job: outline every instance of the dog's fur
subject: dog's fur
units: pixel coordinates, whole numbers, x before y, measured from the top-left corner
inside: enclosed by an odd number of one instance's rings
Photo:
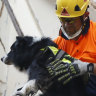
[[[81,78],[81,77],[76,78],[72,80],[72,81],[65,85],[64,85],[56,80],[56,78],[51,80],[46,68],[46,67],[48,63],[46,63],[49,57],[54,57],[53,53],[49,50],[42,51],[41,49],[46,47],[49,46],[53,46],[57,47],[57,46],[54,42],[49,39],[51,38],[39,38],[26,36],[24,37],[17,37],[16,41],[15,41],[11,47],[11,51],[7,54],[7,56],[2,58],[2,61],[8,65],[12,64],[12,63],[21,71],[26,71],[28,73],[29,79],[29,80],[21,90],[16,92],[14,96],[16,96],[16,94],[22,94],[22,96],[26,96],[30,91],[32,91],[36,93],[39,89],[43,92],[43,95],[41,96],[85,96],[85,91],[83,82]]]

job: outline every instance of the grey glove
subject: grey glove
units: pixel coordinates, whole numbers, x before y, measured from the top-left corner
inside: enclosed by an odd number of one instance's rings
[[[69,55],[66,56],[69,57],[70,57],[68,60],[68,58],[66,60],[66,57],[65,57],[61,60],[57,59],[48,64],[47,68],[49,73],[53,79],[55,76],[58,80],[59,81],[63,81],[63,84],[66,84],[67,83],[74,78],[87,72],[92,73],[93,73],[94,66],[91,62],[90,64],[85,62],[83,62],[79,60],[74,59],[74,61],[73,58],[71,56]],[[72,58],[72,59],[70,59],[71,58]]]

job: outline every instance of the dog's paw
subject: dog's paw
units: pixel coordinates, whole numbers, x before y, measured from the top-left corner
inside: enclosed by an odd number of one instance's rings
[[[12,96],[27,96],[25,94],[19,91],[18,91],[14,93],[13,92]]]
[[[16,90],[12,95],[13,96],[26,96],[26,94],[23,90],[22,92],[22,88],[20,88]]]
[[[11,95],[13,96],[27,96],[23,93],[21,92],[17,92],[13,94]]]
[[[17,91],[13,93],[12,96],[29,96],[29,95],[33,96],[34,92],[32,91],[28,93],[27,94],[21,91]]]
[[[24,87],[17,89],[12,96],[29,96],[29,94],[35,94],[38,90],[38,89],[35,83],[36,83],[36,80],[31,80],[27,82],[24,86]]]
[[[29,96],[30,94],[33,95],[34,93],[31,89],[31,87],[29,86],[26,86],[22,87],[16,90],[12,95],[13,96]]]

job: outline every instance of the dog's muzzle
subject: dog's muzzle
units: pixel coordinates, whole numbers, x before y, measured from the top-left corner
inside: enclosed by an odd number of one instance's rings
[[[2,57],[1,60],[2,62],[8,65],[11,65],[11,61],[10,63],[8,56],[4,56],[6,57]]]

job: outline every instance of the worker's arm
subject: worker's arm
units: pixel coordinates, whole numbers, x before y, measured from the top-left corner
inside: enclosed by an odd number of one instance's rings
[[[68,56],[71,58],[73,59],[67,59],[69,58],[64,57],[62,60],[57,59],[49,63],[47,67],[48,70],[50,75],[51,75],[53,79],[55,77],[59,80],[57,81],[62,81],[64,85],[65,84],[67,83],[74,78],[83,74],[87,72],[91,74],[96,74],[96,64],[89,63],[80,61],[81,60],[76,60],[75,58],[73,62],[72,60],[74,59],[72,58],[69,54]]]

